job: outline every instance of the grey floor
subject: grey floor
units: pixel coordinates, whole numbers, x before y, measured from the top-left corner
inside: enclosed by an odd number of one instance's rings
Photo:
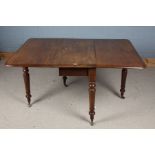
[[[21,68],[13,68],[5,67],[1,61],[0,68],[0,128],[91,128],[91,129],[98,128],[155,128],[155,69],[135,70],[129,70],[126,89],[126,99],[120,99],[119,94],[121,70],[117,69],[97,69],[97,74],[96,108],[95,123],[93,127],[89,125],[89,118],[88,111],[89,107],[88,92],[88,82],[86,77],[69,77],[68,84],[69,82],[69,87],[65,88],[62,83],[62,79],[58,75],[58,69],[42,68],[30,68],[32,100],[33,105],[30,109],[27,106]]]

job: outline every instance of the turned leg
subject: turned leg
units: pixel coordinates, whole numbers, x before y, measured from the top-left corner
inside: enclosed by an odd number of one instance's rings
[[[124,98],[125,88],[126,80],[127,74],[127,70],[128,69],[124,68],[122,70],[121,85],[121,89],[120,90],[121,94],[121,98],[124,99],[125,97]]]
[[[95,99],[96,85],[96,69],[88,69],[88,73],[89,83],[89,104],[90,102],[89,107],[89,112],[91,123],[91,125],[95,124],[93,123],[95,112]]]
[[[31,106],[30,101],[31,103],[31,99],[30,86],[30,82],[29,71],[28,67],[24,67],[23,70],[23,75],[25,86],[26,94],[26,96],[28,103],[29,108]]]
[[[68,86],[66,83],[67,77],[65,76],[63,76],[63,82],[65,87],[69,87]]]

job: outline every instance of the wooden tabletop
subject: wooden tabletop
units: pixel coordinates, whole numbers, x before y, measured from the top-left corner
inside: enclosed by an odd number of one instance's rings
[[[143,68],[146,66],[129,40],[123,39],[52,39],[32,38],[27,41],[6,63],[7,66],[28,67],[56,67],[61,68],[59,67],[72,68]]]

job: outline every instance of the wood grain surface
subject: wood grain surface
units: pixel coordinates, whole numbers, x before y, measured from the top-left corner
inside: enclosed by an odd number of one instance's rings
[[[62,68],[60,67],[67,68],[123,68],[144,68],[145,64],[144,63],[136,51],[130,41],[123,39],[60,39],[32,38],[27,41],[17,52],[16,54],[9,59],[6,63],[7,66],[28,67],[53,67]]]
[[[117,39],[112,40],[95,40],[96,61],[96,67],[99,68],[144,68],[145,66],[145,64],[138,54],[133,46],[129,40],[123,39]]]

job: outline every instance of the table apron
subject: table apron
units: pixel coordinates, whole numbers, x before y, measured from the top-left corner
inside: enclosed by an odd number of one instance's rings
[[[59,76],[88,76],[88,68],[59,68]]]

